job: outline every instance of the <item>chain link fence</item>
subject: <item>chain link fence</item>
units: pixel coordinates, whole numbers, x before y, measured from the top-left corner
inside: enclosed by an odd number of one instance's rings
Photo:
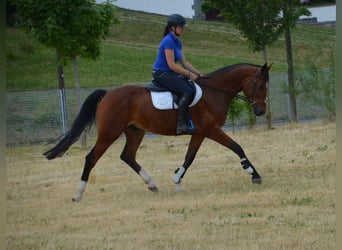
[[[6,95],[6,106],[7,146],[42,144],[51,142],[60,137],[63,133],[61,113],[59,99],[59,89],[54,90],[17,92],[8,92]],[[284,72],[280,74],[270,74],[270,106],[272,114],[272,123],[283,122],[287,122],[289,118],[288,96],[284,90],[286,83],[287,76]],[[328,116],[326,108],[313,103],[313,101],[307,100],[300,96],[296,98],[298,120],[319,119],[326,119]],[[67,124],[69,129],[79,110],[77,103],[76,93],[75,89],[66,89]],[[87,96],[96,89],[81,89],[81,100],[84,101]],[[266,124],[266,118],[264,117],[257,117],[257,124]],[[226,126],[232,126],[231,122],[227,120]],[[243,118],[239,126],[244,124]],[[92,133],[97,130],[93,128]],[[102,88],[108,90],[111,88]]]

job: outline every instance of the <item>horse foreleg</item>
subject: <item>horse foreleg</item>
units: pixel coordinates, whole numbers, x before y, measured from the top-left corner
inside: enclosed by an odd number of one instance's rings
[[[260,184],[262,183],[262,179],[258,172],[256,171],[255,167],[251,164],[240,145],[233,140],[225,133],[220,129],[215,129],[217,130],[212,130],[208,137],[209,138],[227,147],[237,154],[240,158],[240,162],[244,170],[246,170],[248,174],[252,175],[251,179],[253,183]]]
[[[148,184],[148,188],[153,192],[157,192],[158,190],[157,186],[155,182],[151,176],[136,162],[136,153],[140,145],[145,134],[145,131],[134,126],[130,126],[124,131],[126,138],[126,143],[120,157],[125,162],[143,179],[146,184]]]
[[[197,135],[193,135],[191,138],[188,148],[183,165],[175,171],[175,173],[173,177],[173,181],[175,185],[176,189],[176,191],[181,191],[181,183],[185,173],[192,163],[198,151],[198,150],[202,143],[205,137],[203,136]]]

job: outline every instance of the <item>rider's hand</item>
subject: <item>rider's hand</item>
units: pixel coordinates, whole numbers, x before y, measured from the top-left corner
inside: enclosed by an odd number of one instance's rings
[[[196,81],[197,80],[199,76],[198,75],[191,72],[190,72],[189,76],[191,76],[189,78],[194,81]]]

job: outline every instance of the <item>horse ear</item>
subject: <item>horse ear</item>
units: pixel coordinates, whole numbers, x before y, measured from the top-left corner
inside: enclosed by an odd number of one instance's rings
[[[268,66],[267,62],[262,66],[261,73],[263,74],[267,73],[270,69],[272,67],[273,63],[272,63]]]
[[[265,75],[263,74],[267,73],[268,69],[267,64],[267,62],[262,66],[261,71],[261,75]]]

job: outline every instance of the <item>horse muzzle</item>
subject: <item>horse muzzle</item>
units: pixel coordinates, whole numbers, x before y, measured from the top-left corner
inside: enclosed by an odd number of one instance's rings
[[[266,106],[264,107],[262,107],[256,103],[252,105],[254,114],[257,116],[261,116],[265,114],[266,112]]]

